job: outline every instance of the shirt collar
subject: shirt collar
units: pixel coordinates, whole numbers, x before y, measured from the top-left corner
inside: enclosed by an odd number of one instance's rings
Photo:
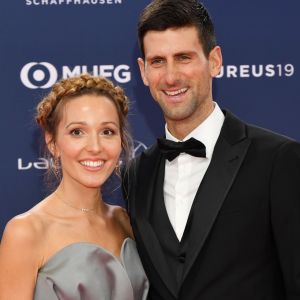
[[[211,159],[213,152],[214,148],[220,133],[225,117],[223,113],[220,108],[216,102],[214,102],[214,109],[212,113],[200,124],[182,140],[185,141],[192,137],[202,142],[206,147],[206,157]],[[172,135],[169,131],[166,123],[165,128],[165,134],[167,139],[172,140],[178,142],[179,140]]]

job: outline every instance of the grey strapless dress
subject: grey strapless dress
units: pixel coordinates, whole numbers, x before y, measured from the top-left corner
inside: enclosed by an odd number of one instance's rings
[[[147,298],[149,288],[149,284],[136,249],[135,241],[127,237],[123,243],[120,253],[120,260],[103,248],[95,244],[82,242],[74,243],[65,247],[59,251],[47,261],[45,265],[39,270],[33,300],[134,300],[143,300]]]

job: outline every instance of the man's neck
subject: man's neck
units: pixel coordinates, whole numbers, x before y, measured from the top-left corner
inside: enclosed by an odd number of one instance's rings
[[[213,112],[214,108],[214,104],[212,102],[212,105],[205,112],[200,115],[200,114],[194,118],[193,119],[189,118],[182,120],[166,120],[168,130],[172,135],[173,136],[179,140],[182,140],[196,128]]]

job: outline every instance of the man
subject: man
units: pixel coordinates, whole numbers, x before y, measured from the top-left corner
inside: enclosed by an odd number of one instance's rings
[[[166,122],[166,139],[161,139],[132,162],[124,182],[124,190],[132,225],[141,259],[151,284],[149,299],[162,300],[269,300],[300,300],[300,145],[295,141],[260,128],[243,123],[228,111],[222,111],[212,98],[212,79],[219,73],[222,63],[221,48],[217,46],[212,22],[205,8],[195,0],[154,0],[142,12],[139,23],[139,40],[143,56],[138,62],[144,84],[148,86],[155,101],[161,106]]]

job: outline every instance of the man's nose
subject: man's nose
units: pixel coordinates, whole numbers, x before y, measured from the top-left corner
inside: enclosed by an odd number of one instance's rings
[[[174,63],[168,63],[165,70],[165,80],[168,85],[174,85],[178,79],[178,73],[179,75],[178,68]]]

